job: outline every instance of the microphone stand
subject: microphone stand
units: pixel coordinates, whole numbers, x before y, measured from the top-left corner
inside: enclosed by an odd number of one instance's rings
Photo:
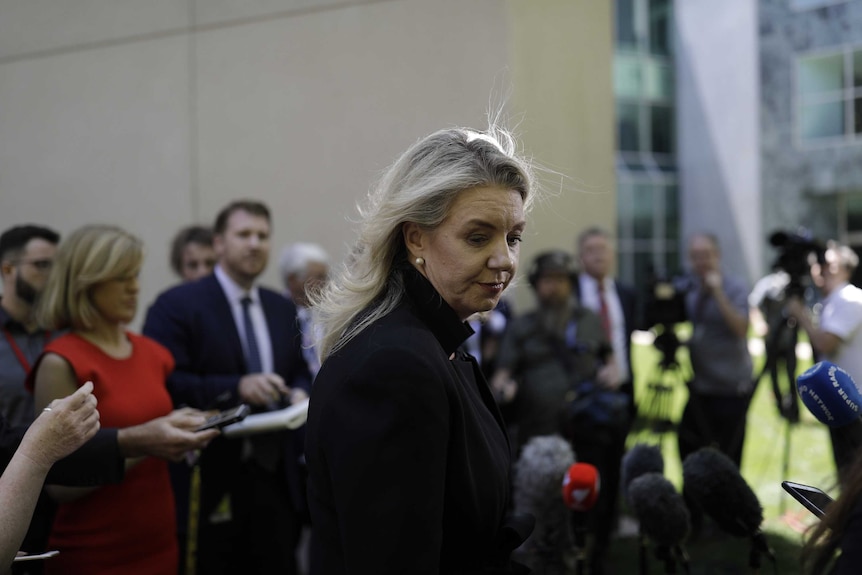
[[[655,550],[656,558],[664,562],[665,570],[665,574],[672,575],[676,573],[676,562],[671,547],[665,544],[666,545],[658,545]]]
[[[639,575],[648,575],[649,571],[648,566],[648,558],[646,538],[641,530],[638,535],[639,551]]]
[[[751,547],[749,557],[749,566],[754,573],[758,573],[762,565],[762,555],[767,555],[775,565],[776,559],[772,550],[769,546],[765,536],[763,532],[759,530],[751,536]]]
[[[586,530],[583,524],[583,520],[582,513],[575,512],[575,527],[574,531],[575,553],[575,575],[585,575],[586,559],[586,551],[585,538]]]
[[[689,561],[689,557],[685,549],[682,544],[678,544],[674,546],[674,551],[678,559],[682,566],[684,573],[688,575],[691,573]]]

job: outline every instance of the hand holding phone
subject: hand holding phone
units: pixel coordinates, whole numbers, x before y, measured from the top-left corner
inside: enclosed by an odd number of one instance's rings
[[[202,431],[215,428],[221,429],[226,426],[243,420],[250,413],[250,407],[246,404],[242,404],[236,407],[228,409],[207,418],[204,424],[197,428],[195,431]]]

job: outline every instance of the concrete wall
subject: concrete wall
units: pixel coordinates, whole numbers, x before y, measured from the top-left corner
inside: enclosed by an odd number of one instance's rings
[[[168,242],[177,228],[192,222],[210,223],[218,209],[235,197],[254,197],[266,201],[274,211],[274,256],[287,241],[318,241],[339,260],[352,237],[355,206],[379,174],[410,143],[433,130],[454,125],[486,126],[486,110],[509,98],[507,109],[527,148],[542,164],[566,175],[562,194],[537,210],[524,256],[543,246],[571,247],[576,227],[590,221],[613,223],[611,30],[610,3],[431,0],[170,0],[82,0],[77,2],[0,0],[0,229],[29,220],[50,225],[65,233],[90,222],[114,222],[143,237],[149,253],[142,275],[142,302],[150,302],[160,290],[174,282],[167,263]],[[270,285],[279,284],[273,260],[263,280]],[[532,299],[520,289],[513,297],[527,304]],[[560,178],[551,177],[551,187],[560,189]]]
[[[759,138],[757,34],[757,6],[748,0],[685,0],[675,2],[676,27],[678,159],[682,204],[683,238],[697,231],[711,231],[719,237],[726,271],[745,277],[751,282],[762,274],[761,261],[764,241],[761,220]]]
[[[529,152],[541,166],[540,175],[548,195],[547,201],[534,209],[522,256],[522,269],[526,269],[535,253],[550,248],[574,250],[576,237],[581,230],[591,225],[600,225],[616,233],[616,183],[614,167],[614,105],[612,71],[613,51],[613,2],[573,2],[569,0],[547,0],[542,2],[512,2],[515,108],[524,114],[520,127]],[[533,296],[522,289],[517,292],[519,308],[533,305]]]

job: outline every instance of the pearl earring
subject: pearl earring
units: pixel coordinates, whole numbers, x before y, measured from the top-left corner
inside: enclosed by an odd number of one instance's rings
[[[414,260],[417,266],[422,266],[426,263],[425,262],[424,258],[420,257],[418,257]]]

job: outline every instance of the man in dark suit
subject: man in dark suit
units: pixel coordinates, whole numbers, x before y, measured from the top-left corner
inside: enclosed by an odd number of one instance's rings
[[[637,324],[637,295],[634,289],[609,276],[612,258],[610,235],[607,231],[597,227],[589,227],[578,236],[577,249],[581,270],[578,276],[577,297],[582,306],[593,311],[600,316],[608,339],[611,343],[618,370],[623,379],[619,389],[629,394],[631,398],[632,420],[635,415],[633,383],[634,379],[631,362],[631,336]]]
[[[581,270],[578,276],[577,296],[582,306],[593,311],[600,317],[605,336],[611,344],[620,380],[617,389],[630,397],[629,422],[615,434],[611,435],[603,453],[602,480],[602,491],[614,494],[619,492],[620,466],[625,449],[625,438],[636,414],[631,357],[631,337],[636,325],[637,303],[636,293],[633,289],[618,282],[609,275],[613,258],[610,233],[598,227],[586,228],[578,237],[577,249]],[[601,519],[599,530],[609,535],[616,521],[617,500],[615,496],[609,500]]]
[[[176,368],[168,379],[168,388],[176,404],[209,409],[224,409],[244,402],[263,412],[306,399],[311,381],[301,351],[301,337],[297,327],[295,306],[284,297],[255,283],[267,265],[270,248],[270,212],[264,204],[253,201],[233,201],[218,214],[214,228],[218,264],[210,277],[173,287],[160,295],[148,313],[143,332],[166,346],[174,356]],[[291,431],[260,434],[248,440],[219,438],[202,454],[199,512],[190,514],[191,524],[197,520],[197,572],[209,574],[228,573],[296,573],[295,551],[304,504],[304,495],[297,458],[297,445]]]

